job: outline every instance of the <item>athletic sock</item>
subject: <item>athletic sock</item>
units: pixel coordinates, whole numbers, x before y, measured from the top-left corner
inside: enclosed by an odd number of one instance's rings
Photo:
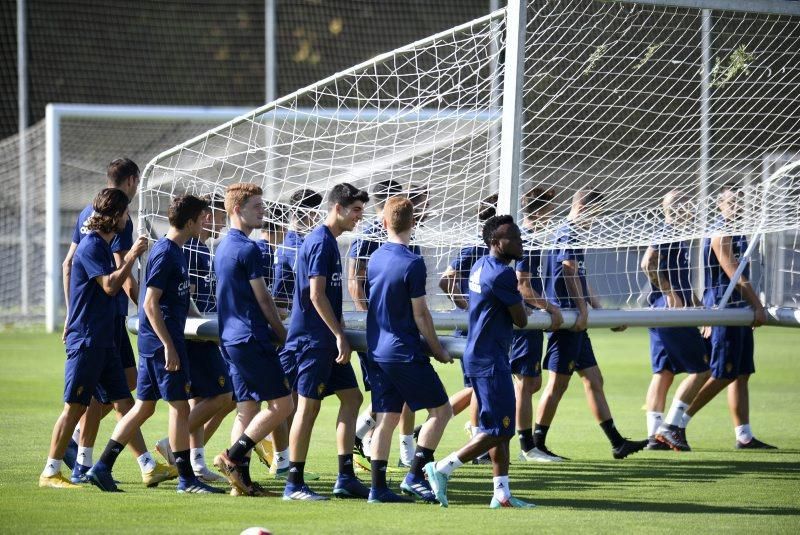
[[[147,473],[151,471],[155,468],[156,464],[155,460],[149,451],[148,451],[137,457],[137,462],[139,465],[142,473]]]
[[[370,433],[368,437],[367,435],[363,440],[362,445],[363,451],[365,456],[371,458],[371,452],[372,436]]]
[[[449,477],[454,470],[462,466],[463,462],[457,457],[456,453],[453,453],[448,456],[440,461],[436,463],[435,467],[437,471],[441,472]]]
[[[470,424],[470,433],[472,438],[474,438],[479,432],[479,428],[478,426],[474,426]]]
[[[241,476],[244,483],[248,486],[252,485],[252,481],[250,473],[250,457],[245,457],[241,463],[237,465],[236,469]]]
[[[685,403],[676,398],[673,401],[669,411],[665,420],[668,425],[678,426],[682,423],[685,412],[689,405]]]
[[[530,450],[535,446],[531,427],[526,429],[522,429],[518,431],[518,439],[519,437],[521,451],[526,452]]]
[[[304,483],[304,472],[305,462],[297,462],[291,461],[289,465],[289,470],[287,478],[287,483],[296,486],[302,486]]]
[[[387,488],[386,474],[388,461],[371,459],[371,473],[372,489],[377,490],[382,490]]]
[[[540,449],[544,448],[545,446],[547,434],[550,426],[536,423],[534,427],[533,436],[534,446]]]
[[[228,451],[228,457],[236,463],[241,463],[245,457],[252,449],[255,445],[255,442],[249,437],[243,433],[230,448]]]
[[[493,477],[494,498],[501,502],[505,501],[511,497],[509,485],[509,479],[508,474],[504,476],[497,476]]]
[[[77,456],[77,463],[83,466],[87,467],[91,467],[93,463],[93,447],[89,447],[79,446]]]
[[[355,477],[354,469],[353,464],[353,457],[352,452],[348,454],[338,455],[338,463],[339,475]]]
[[[649,411],[646,414],[648,434],[651,437],[655,435],[658,428],[663,422],[663,412]]]
[[[115,463],[118,457],[124,448],[124,445],[112,439],[109,440],[105,449],[99,460],[109,471],[112,470]]]
[[[611,443],[612,447],[616,448],[617,447],[624,443],[624,439],[617,430],[615,426],[612,418],[600,423],[601,427],[607,436],[607,437]]]
[[[753,438],[751,429],[750,424],[743,424],[735,427],[736,440],[741,443],[749,443]]]
[[[175,462],[179,475],[179,477],[185,481],[189,481],[194,478],[194,474],[191,463],[190,449],[179,451],[174,451],[173,454],[175,458]]]
[[[62,460],[58,460],[50,458],[48,458],[44,469],[41,476],[47,477],[51,477],[55,475],[61,471]]]
[[[685,412],[683,415],[682,421],[679,427],[686,428],[693,417]]]
[[[432,462],[434,457],[434,450],[433,450],[417,445],[412,462],[410,472],[418,479],[424,478],[424,467],[428,462]]]
[[[357,420],[355,434],[358,438],[363,440],[367,433],[371,430],[375,428],[376,424],[369,411],[366,411],[360,415]]]
[[[77,424],[73,432],[71,440],[79,444],[80,442],[80,429],[78,425]]]
[[[405,464],[411,464],[413,460],[415,451],[414,446],[414,439],[413,434],[407,435],[403,435],[399,435],[400,449],[400,460]]]
[[[278,470],[280,470],[288,468],[290,464],[289,459],[289,449],[288,446],[285,450],[277,452],[274,457],[274,461]]]
[[[190,453],[191,465],[194,472],[199,472],[206,468],[207,468],[204,452],[204,448],[191,448]]]

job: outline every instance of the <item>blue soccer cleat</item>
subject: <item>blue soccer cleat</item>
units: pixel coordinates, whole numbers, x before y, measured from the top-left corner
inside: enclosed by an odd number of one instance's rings
[[[86,474],[87,479],[94,485],[104,492],[122,492],[117,486],[112,476],[111,471],[101,462],[97,462]]]
[[[403,493],[407,495],[416,497],[426,503],[439,503],[425,478],[415,478],[412,474],[408,474],[401,483],[400,488]]]
[[[222,494],[226,492],[224,490],[212,487],[204,483],[195,477],[190,480],[184,480],[180,477],[177,487],[177,493],[182,494]]]
[[[413,500],[406,498],[395,493],[390,488],[384,488],[379,490],[371,489],[368,498],[368,503],[372,504],[383,503],[413,503]]]
[[[426,464],[424,468],[425,474],[436,499],[439,503],[441,507],[448,507],[447,488],[449,477],[435,469],[435,462],[431,462]]]
[[[91,468],[91,467],[86,466],[76,463],[73,469],[71,474],[70,481],[74,484],[89,483],[89,480],[86,475]]]
[[[334,496],[340,498],[345,498],[368,499],[371,490],[366,486],[355,476],[351,476],[339,475],[333,489]]]
[[[305,484],[296,486],[287,483],[287,484],[284,490],[283,500],[287,501],[291,500],[306,501],[326,501],[330,499],[317,493],[312,490]]]

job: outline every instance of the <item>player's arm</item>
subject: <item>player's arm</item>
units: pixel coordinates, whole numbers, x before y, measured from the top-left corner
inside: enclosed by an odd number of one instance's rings
[[[425,296],[415,298],[411,298],[413,316],[416,325],[431,350],[434,357],[437,361],[444,363],[452,363],[453,359],[441,344],[436,333],[431,314],[430,313]]]
[[[73,258],[79,244],[72,242],[65,258],[62,264],[62,277],[65,302],[68,308],[70,298],[70,291],[69,289]]]
[[[453,267],[449,266],[443,274],[439,281],[439,287],[454,304],[458,308],[462,310],[467,310],[468,304],[465,298],[458,290],[460,287],[460,277],[458,272]]]
[[[95,279],[104,291],[111,296],[115,296],[123,286],[130,275],[134,264],[136,260],[147,248],[148,244],[146,238],[142,236],[135,241],[133,246],[118,263],[117,270],[108,275],[98,275]]]
[[[366,263],[361,259],[352,257],[348,259],[348,291],[357,311],[367,312],[367,300],[364,288],[364,282],[366,278]]]
[[[524,271],[516,271],[518,283],[518,289],[527,305],[543,310],[551,315],[551,324],[549,330],[553,331],[558,330],[563,321],[563,318],[559,307],[551,303],[539,294],[532,288],[530,272]]]
[[[176,371],[180,369],[180,363],[174,343],[165,323],[162,312],[159,305],[163,290],[149,285],[146,290],[143,306],[144,311],[152,328],[164,346],[165,360],[165,367],[166,371]]]
[[[720,266],[731,281],[732,280],[739,265],[739,261],[734,256],[731,236],[717,236],[711,239],[711,246],[718,259]],[[753,327],[757,327],[763,325],[767,320],[766,312],[748,279],[742,274],[736,283],[736,288],[748,303],[754,309],[754,318]]]
[[[193,317],[201,317],[203,316],[196,304],[196,303],[193,297],[190,297],[189,304],[188,316]]]
[[[346,339],[342,323],[337,319],[332,306],[325,292],[327,277],[318,275],[310,277],[310,299],[315,309],[326,325],[336,338],[339,354],[337,357],[336,362],[340,364],[345,364],[349,362],[351,354],[351,349],[349,343]]]
[[[653,286],[659,290],[666,298],[668,308],[682,308],[684,304],[679,294],[673,290],[668,277],[659,268],[661,253],[651,245],[644,253],[640,266],[642,270],[646,275]]]
[[[563,276],[568,295],[575,304],[578,310],[578,314],[573,330],[580,331],[586,330],[588,315],[588,309],[585,296],[583,294],[578,273],[577,261],[570,259],[562,260]]]
[[[528,322],[527,318],[527,314],[525,310],[523,302],[514,304],[508,307],[508,309],[511,315],[513,324],[520,328],[526,327]]]
[[[259,276],[250,280],[250,284],[263,315],[277,336],[280,342],[284,343],[286,339],[286,330],[283,324],[277,307],[268,290],[263,277]]]
[[[134,304],[138,306],[138,291],[139,293],[138,283],[133,275],[132,270],[131,270],[124,282],[122,288]],[[117,265],[122,265],[125,255],[130,251],[124,250],[113,252],[116,264]]]

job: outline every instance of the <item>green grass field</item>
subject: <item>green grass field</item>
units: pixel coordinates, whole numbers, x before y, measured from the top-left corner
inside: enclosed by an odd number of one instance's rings
[[[800,378],[800,331],[765,327],[757,332],[757,373],[751,381],[751,420],[756,436],[781,448],[778,452],[734,452],[734,436],[724,397],[718,398],[692,420],[688,433],[693,453],[643,452],[623,461],[613,461],[605,437],[588,412],[580,384],[574,384],[565,397],[547,440],[552,449],[574,459],[559,465],[511,463],[511,483],[515,494],[539,505],[533,510],[488,510],[492,476],[488,466],[467,466],[457,472],[451,483],[450,509],[422,505],[370,506],[363,502],[287,503],[275,498],[242,498],[176,495],[173,482],[148,490],[140,482],[137,465],[130,455],[123,454],[114,472],[126,494],[104,494],[94,488],[65,491],[37,488],[37,479],[45,460],[52,426],[61,406],[64,351],[57,336],[32,332],[0,333],[0,475],[0,532],[183,533],[236,533],[249,526],[266,526],[276,533],[452,533],[605,532],[727,532],[794,533],[800,532]],[[606,392],[618,426],[624,435],[642,439],[646,434],[643,401],[649,378],[648,341],[643,328],[620,334],[593,330],[593,342],[606,379]],[[334,420],[336,401],[325,401],[312,441],[307,469],[323,474],[315,488],[329,494],[335,475]],[[453,420],[436,455],[443,456],[465,443],[463,414]],[[166,407],[162,407],[143,429],[149,444],[166,433]],[[227,421],[206,448],[209,458],[225,446],[230,427]],[[449,391],[460,385],[459,366],[438,366]],[[254,463],[254,477],[276,492],[283,488]],[[95,460],[108,438],[114,421],[108,417],[101,427]],[[511,451],[515,458],[519,446],[514,438]],[[394,473],[395,486],[402,474]]]

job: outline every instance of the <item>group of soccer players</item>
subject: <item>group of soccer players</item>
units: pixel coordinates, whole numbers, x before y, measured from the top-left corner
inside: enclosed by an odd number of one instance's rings
[[[590,409],[610,442],[613,458],[621,459],[644,448],[689,450],[684,428],[694,414],[727,386],[739,448],[769,448],[751,435],[748,410],[748,377],[754,372],[752,329],[731,327],[695,328],[650,329],[653,378],[647,397],[649,440],[629,441],[617,431],[603,389],[603,379],[586,330],[589,309],[603,306],[587,282],[583,250],[575,244],[602,206],[600,193],[585,189],[575,193],[567,219],[557,229],[547,252],[532,237],[552,219],[553,190],[533,189],[524,196],[521,227],[509,216],[495,216],[496,195],[481,202],[482,245],[464,248],[443,275],[439,285],[470,318],[462,364],[466,387],[449,398],[428,355],[445,364],[453,361],[437,337],[426,300],[427,269],[419,248],[412,243],[415,226],[424,218],[427,193],[418,189],[407,195],[392,179],[378,184],[372,194],[378,213],[349,249],[348,289],[358,309],[367,311],[367,351],[358,355],[371,406],[359,417],[363,398],[354,373],[342,315],[344,272],[336,238],[361,222],[369,194],[343,182],[326,194],[327,212],[321,225],[313,226],[323,196],[306,188],[293,193],[288,217],[253,183],[232,184],[223,196],[177,196],[168,208],[169,231],[150,248],[144,279],[138,284],[130,274],[134,263],[146,250],[146,239],[133,240],[128,204],[138,185],[139,170],[131,160],[115,160],[108,168],[109,184],[80,215],[63,271],[68,312],[64,333],[67,355],[63,410],[54,428],[50,450],[39,486],[73,488],[88,481],[105,491],[119,491],[111,471],[126,444],[136,456],[148,487],[177,477],[179,493],[223,493],[209,483],[227,478],[233,495],[262,496],[271,494],[250,477],[252,451],[269,461],[277,478],[285,478],[284,500],[327,500],[305,483],[318,477],[304,470],[312,432],[323,398],[335,394],[339,401],[336,429],[338,471],[333,496],[366,499],[371,503],[410,502],[386,484],[392,435],[401,426],[401,464],[409,469],[400,486],[401,492],[422,501],[447,506],[447,483],[453,471],[466,462],[491,462],[493,474],[492,508],[532,506],[510,495],[508,476],[511,437],[518,432],[522,461],[559,462],[565,459],[548,449],[545,438],[574,371],[581,377]],[[690,285],[687,242],[655,243],[643,256],[642,267],[651,282],[650,306],[672,308],[700,304]],[[747,245],[744,236],[726,236],[720,229],[742,209],[738,189],[728,185],[720,192],[720,219],[706,244],[707,272],[705,305],[718,305]],[[147,450],[140,429],[161,398],[169,405],[169,434],[156,445],[169,464],[156,463]],[[434,453],[450,419],[470,405],[470,440],[464,447],[435,462]],[[222,476],[206,467],[204,445],[227,415],[236,409],[229,447],[213,459]],[[217,313],[220,343],[184,339],[186,317]],[[675,190],[664,197],[665,237],[686,221],[686,195]],[[765,321],[764,311],[744,272],[729,305],[753,307],[756,327]],[[113,405],[120,418],[99,460],[92,465],[92,450],[99,422]],[[138,369],[125,330],[127,294],[139,306]],[[542,330],[513,330],[527,326],[528,309],[545,310],[552,318],[544,356]],[[372,485],[364,485],[354,471],[353,451],[365,454]],[[666,418],[662,415],[674,374],[687,372]],[[534,420],[531,396],[540,389],[543,366],[550,374]],[[573,328],[560,329],[562,308],[578,311]],[[227,219],[229,229],[212,256],[205,242],[218,236]],[[426,421],[414,431],[414,412],[428,410]],[[61,473],[62,460],[73,470],[69,481]],[[260,229],[262,240],[249,238]]]

